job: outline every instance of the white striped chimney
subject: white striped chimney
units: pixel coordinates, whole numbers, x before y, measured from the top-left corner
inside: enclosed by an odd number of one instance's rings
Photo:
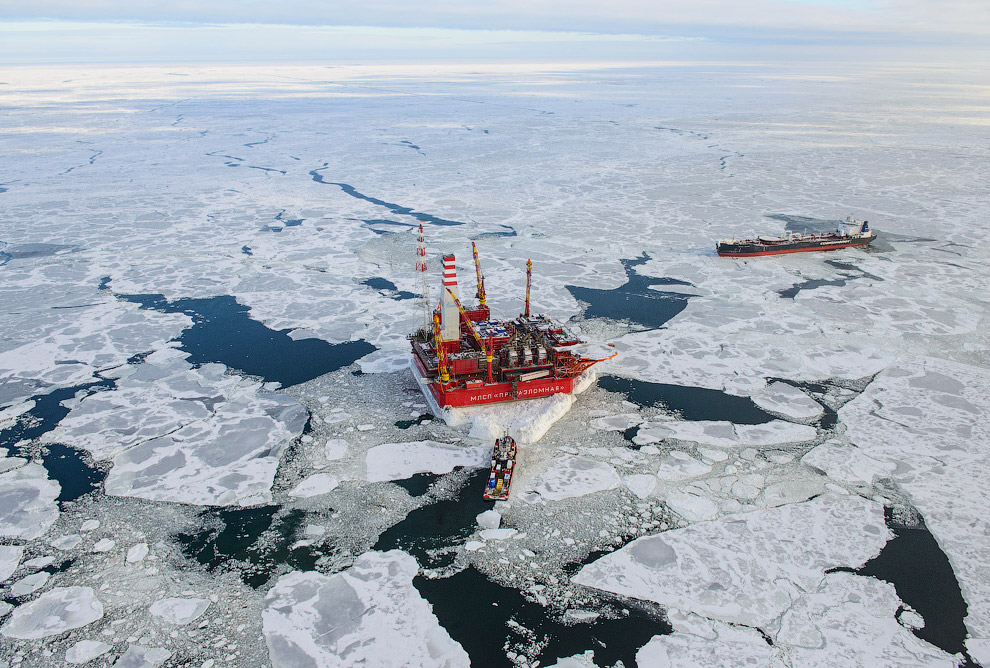
[[[443,291],[441,297],[441,338],[443,341],[460,340],[460,319],[458,309],[450,293],[459,300],[454,254],[443,255]]]

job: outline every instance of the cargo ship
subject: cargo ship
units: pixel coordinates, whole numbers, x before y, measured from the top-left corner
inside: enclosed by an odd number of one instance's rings
[[[495,441],[492,456],[490,474],[483,496],[487,500],[495,501],[508,499],[516,455],[516,444],[510,435],[506,434]]]
[[[429,299],[425,246],[421,224],[417,254],[417,267],[422,277],[421,289],[424,299],[424,326],[409,337],[412,349],[413,370],[440,408],[486,404],[536,398],[574,391],[576,378],[588,368],[617,354],[608,347],[588,354],[591,347],[545,315],[530,313],[530,298],[532,263],[527,259],[525,304],[523,313],[511,320],[493,320],[488,306],[476,245],[472,243],[477,283],[477,304],[465,308],[459,299],[454,254],[443,255],[443,281],[439,304],[434,308]]]
[[[754,239],[721,241],[716,244],[717,255],[724,257],[748,257],[791,253],[834,250],[851,247],[869,245],[877,236],[870,230],[868,221],[858,221],[849,216],[836,231],[825,233],[794,233],[779,237],[759,237]]]

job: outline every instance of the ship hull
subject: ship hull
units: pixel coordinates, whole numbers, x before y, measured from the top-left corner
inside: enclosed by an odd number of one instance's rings
[[[423,380],[423,384],[428,388],[439,407],[458,407],[506,402],[543,397],[559,393],[569,393],[573,391],[575,378],[541,378],[528,381],[508,382],[485,384],[480,387],[472,388],[460,387],[446,390],[437,382],[428,381],[418,357],[414,355],[414,370]]]
[[[784,242],[768,244],[762,243],[722,243],[717,245],[717,254],[722,257],[748,257],[772,255],[806,252],[829,251],[852,247],[864,246],[869,244],[876,238],[875,234],[871,236],[857,239],[841,239],[822,241]]]

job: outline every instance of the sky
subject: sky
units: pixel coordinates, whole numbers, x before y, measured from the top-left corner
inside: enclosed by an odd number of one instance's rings
[[[933,59],[939,51],[990,50],[990,0],[383,0],[348,2],[319,0],[0,0],[0,61],[109,61],[129,53],[137,60],[166,60],[180,57],[245,59],[281,57],[285,59],[397,57],[433,54],[436,58],[514,56],[524,50],[543,58],[590,57],[612,54],[619,59],[650,60],[718,54],[734,57],[724,45],[745,45],[759,49],[802,47],[818,57],[844,59],[843,47],[900,49],[900,59]]]

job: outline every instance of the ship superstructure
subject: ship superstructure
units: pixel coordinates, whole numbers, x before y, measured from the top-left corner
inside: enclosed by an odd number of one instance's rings
[[[615,356],[614,351],[601,357],[582,356],[578,351],[582,341],[545,315],[530,313],[530,292],[532,263],[527,261],[525,308],[522,314],[511,320],[494,320],[486,303],[485,288],[476,246],[472,242],[477,280],[477,304],[465,307],[459,299],[454,255],[443,255],[443,282],[439,305],[430,312],[431,322],[409,337],[413,351],[414,370],[428,387],[439,407],[474,405],[534,398],[573,391],[576,377],[596,363]]]
[[[510,435],[506,434],[495,440],[491,461],[490,475],[483,494],[485,499],[495,501],[508,499],[516,458],[517,451],[514,439]]]
[[[719,256],[728,257],[746,257],[803,252],[837,250],[843,248],[868,245],[877,237],[870,229],[867,221],[858,221],[849,216],[836,231],[825,233],[794,233],[778,237],[758,237],[754,239],[721,241],[717,243],[716,250]]]

